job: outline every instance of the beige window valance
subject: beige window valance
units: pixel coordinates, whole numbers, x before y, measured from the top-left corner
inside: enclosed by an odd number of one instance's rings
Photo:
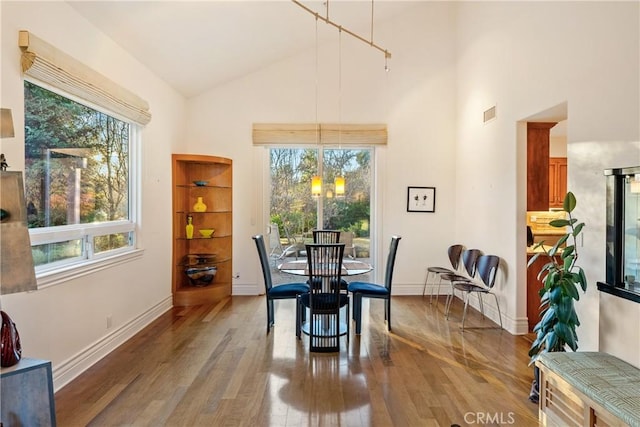
[[[146,125],[151,119],[148,103],[133,93],[114,82],[62,51],[35,36],[28,31],[19,31],[19,46],[22,51],[21,63],[23,73],[118,114],[139,124]]]
[[[276,123],[255,123],[253,127],[253,145],[309,144],[330,145],[382,145],[387,144],[387,128],[385,124],[346,124],[304,123],[298,124]]]

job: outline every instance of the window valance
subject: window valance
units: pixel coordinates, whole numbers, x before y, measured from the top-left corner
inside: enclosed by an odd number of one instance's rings
[[[35,36],[28,31],[19,31],[19,46],[22,51],[21,64],[23,73],[99,106],[103,107],[139,124],[146,125],[151,119],[148,103],[133,93],[114,82],[62,51]]]
[[[385,124],[341,124],[307,123],[294,124],[280,123],[255,123],[253,127],[253,145],[311,144],[328,145],[387,145],[387,128]]]

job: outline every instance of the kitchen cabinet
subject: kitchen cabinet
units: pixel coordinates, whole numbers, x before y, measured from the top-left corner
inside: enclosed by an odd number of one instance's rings
[[[216,302],[231,294],[232,278],[232,160],[227,158],[203,155],[181,154],[172,154],[173,196],[173,221],[172,284],[173,302],[175,306],[189,306]],[[210,280],[194,279],[195,275],[187,276],[187,268],[216,267],[215,276]],[[188,237],[186,229],[190,218],[193,228],[193,235]],[[199,230],[215,229],[211,236],[202,235]],[[202,207],[201,202],[207,206]]]
[[[549,160],[549,208],[562,208],[565,195],[567,191],[567,157],[551,157]]]
[[[549,209],[549,177],[550,129],[558,123],[555,122],[529,122],[527,125],[527,211],[545,211]]]

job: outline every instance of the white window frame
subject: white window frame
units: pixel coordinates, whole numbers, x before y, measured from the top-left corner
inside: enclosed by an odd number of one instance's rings
[[[141,149],[142,145],[141,136],[141,125],[131,120],[39,80],[25,77],[24,80],[48,90],[66,98],[125,122],[129,124],[129,220],[113,221],[100,223],[78,224],[51,227],[29,228],[29,233],[32,247],[43,244],[61,242],[72,240],[84,240],[84,249],[81,257],[35,266],[35,272],[39,290],[116,265],[141,257],[144,251],[141,246],[140,232],[141,218]],[[114,250],[102,252],[98,254],[93,254],[93,239],[98,236],[129,232],[133,235],[130,245]]]

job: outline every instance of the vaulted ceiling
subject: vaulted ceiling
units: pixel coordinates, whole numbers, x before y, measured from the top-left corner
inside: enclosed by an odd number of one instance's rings
[[[225,82],[252,72],[272,63],[296,54],[315,45],[315,31],[314,16],[292,1],[284,0],[243,1],[239,0],[177,1],[69,1],[70,6],[187,98],[197,95]],[[369,39],[372,24],[390,19],[415,3],[410,1],[336,1],[327,3],[317,1],[300,1],[306,6],[340,25]],[[320,20],[318,25],[328,25]]]

